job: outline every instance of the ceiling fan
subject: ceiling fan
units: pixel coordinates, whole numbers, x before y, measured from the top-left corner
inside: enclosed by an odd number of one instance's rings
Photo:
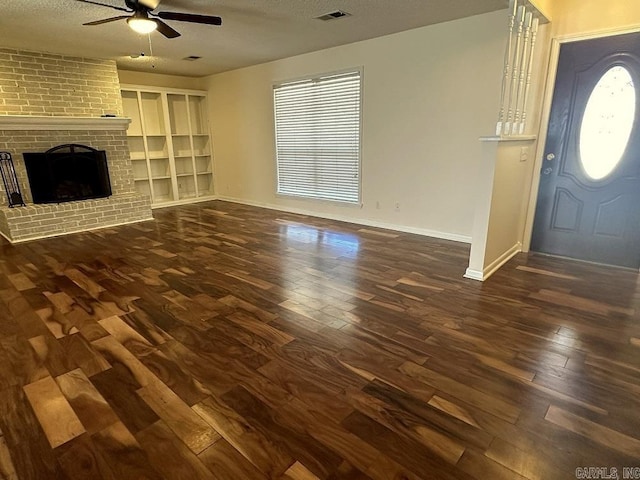
[[[222,19],[217,16],[201,15],[166,11],[154,12],[161,0],[125,0],[126,8],[103,3],[91,0],[76,0],[81,2],[108,7],[120,11],[126,12],[130,15],[121,15],[100,20],[89,22],[82,24],[91,26],[98,25],[124,19],[126,20],[130,28],[139,33],[143,34],[150,33],[157,29],[159,33],[168,38],[176,38],[181,34],[160,19],[215,25],[222,25]]]

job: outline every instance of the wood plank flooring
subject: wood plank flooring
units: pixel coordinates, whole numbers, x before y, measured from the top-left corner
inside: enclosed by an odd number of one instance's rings
[[[640,467],[640,295],[637,273],[533,255],[519,255],[484,284],[461,278],[468,259],[468,245],[221,202],[155,210],[156,221],[10,246],[0,240],[0,478],[9,480],[92,479],[459,479],[574,479],[577,467]]]

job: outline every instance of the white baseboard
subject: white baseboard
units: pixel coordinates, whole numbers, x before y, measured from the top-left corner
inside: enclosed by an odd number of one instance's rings
[[[463,277],[479,281],[485,281],[512,258],[522,251],[522,244],[518,242],[506,251],[490,264],[481,271],[469,268],[467,268]]]
[[[210,201],[220,199],[216,196],[206,196],[204,197],[191,198],[158,204],[151,204],[151,208],[152,210],[165,208],[190,204]]]
[[[484,276],[482,271],[477,270],[469,268],[467,268],[464,275],[463,274],[464,278],[466,278],[479,281],[484,281]]]
[[[437,231],[376,221],[374,220],[355,218],[346,216],[324,213],[272,204],[257,202],[232,197],[220,196],[216,196],[218,200],[258,207],[285,212],[327,219],[345,222],[360,225],[420,235],[435,238],[469,244],[471,243],[471,237],[463,235]]]

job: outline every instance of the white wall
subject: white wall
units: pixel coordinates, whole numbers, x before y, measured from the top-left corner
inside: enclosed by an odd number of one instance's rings
[[[209,95],[215,161],[216,191],[221,197],[284,209],[300,210],[325,216],[381,225],[469,241],[475,210],[476,181],[480,157],[479,137],[493,132],[497,114],[506,31],[506,11],[500,11],[312,53],[208,77],[205,82]],[[362,154],[362,207],[276,196],[276,180],[272,84],[279,81],[350,68],[364,67]]]
[[[485,261],[485,269],[507,252],[521,248],[527,197],[525,195],[528,191],[527,185],[530,181],[530,170],[531,160],[521,161],[522,148],[526,149],[526,154],[529,158],[534,152],[535,142],[531,141],[500,142],[495,157],[496,161],[493,193],[491,201],[491,213],[488,228],[488,240]]]
[[[636,0],[609,0],[605,2],[601,0],[535,0],[540,2],[543,9],[551,15],[554,38],[573,35],[624,29],[636,29],[640,24],[640,3]]]
[[[549,49],[549,24],[539,26],[531,80],[530,93],[527,109],[527,123],[524,137],[498,138],[494,137],[483,143],[480,161],[483,166],[477,177],[478,186],[472,240],[469,263],[465,276],[478,280],[485,280],[517,253],[523,250],[525,239],[525,224],[530,203],[530,196],[532,180],[536,166],[537,148],[536,134],[539,130],[541,117],[540,100],[544,95]]]
[[[183,89],[203,89],[203,81],[201,77],[190,77],[174,75],[170,75],[124,70],[118,70],[119,79],[121,84],[139,85]]]
[[[514,255],[522,250],[522,237],[528,197],[528,187],[531,181],[531,157],[535,150],[535,140],[533,136],[529,139],[494,140],[482,142],[482,162],[484,167],[478,176],[479,190],[477,198],[469,266],[464,276],[478,280],[485,280]]]

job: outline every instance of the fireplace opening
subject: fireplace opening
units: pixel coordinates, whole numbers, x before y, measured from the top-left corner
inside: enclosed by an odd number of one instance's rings
[[[27,152],[23,154],[33,200],[35,204],[50,203],[59,203],[73,201],[109,197],[112,193],[107,164],[106,152],[87,146],[75,144],[68,144],[55,147],[45,152]]]

